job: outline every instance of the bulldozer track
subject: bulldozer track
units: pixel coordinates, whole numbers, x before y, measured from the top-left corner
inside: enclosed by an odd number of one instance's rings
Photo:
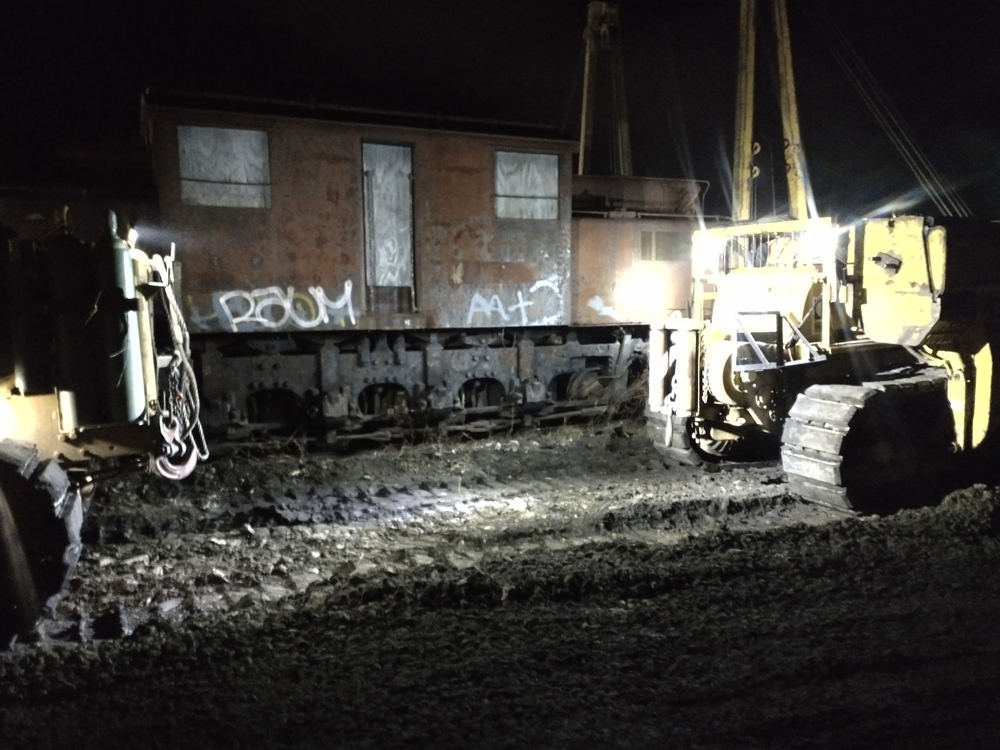
[[[40,617],[53,610],[60,599],[80,557],[82,547],[80,536],[83,514],[80,493],[71,483],[62,468],[53,460],[40,461],[34,446],[18,441],[0,438],[0,650],[8,645],[13,637],[29,637]]]
[[[929,368],[916,374],[853,385],[836,384],[811,386],[797,398],[784,425],[781,450],[782,464],[792,491],[808,500],[844,510],[869,510],[892,493],[941,476],[948,471],[954,459],[954,430],[947,393],[948,374],[940,368]]]

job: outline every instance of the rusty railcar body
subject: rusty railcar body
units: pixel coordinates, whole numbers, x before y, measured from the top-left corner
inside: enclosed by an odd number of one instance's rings
[[[158,238],[176,242],[182,267],[182,298],[200,365],[204,425],[209,432],[234,435],[260,429],[305,430],[333,439],[428,424],[490,427],[501,421],[595,413],[624,395],[631,363],[643,350],[649,322],[687,308],[690,272],[689,239],[704,185],[691,181],[572,177],[574,144],[541,127],[273,102],[147,94],[142,108],[159,198]]]

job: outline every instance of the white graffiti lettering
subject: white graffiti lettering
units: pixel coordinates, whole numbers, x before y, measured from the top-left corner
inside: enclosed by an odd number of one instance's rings
[[[557,282],[554,278],[540,280],[534,283],[529,291],[532,295],[542,289],[549,289],[556,296],[558,313],[544,317],[535,323],[539,325],[554,325],[560,323],[563,313],[563,297],[561,289]]]
[[[307,292],[296,291],[291,285],[285,288],[274,286],[248,291],[238,290],[216,293],[215,306],[232,331],[237,332],[241,323],[277,330],[289,324],[301,329],[310,329],[333,322],[343,326],[349,318],[351,325],[357,325],[352,302],[352,283],[349,279],[344,285],[343,294],[331,301],[321,286],[309,287]]]
[[[476,322],[530,325],[554,325],[559,323],[563,314],[563,297],[561,288],[555,279],[544,279],[534,283],[526,293],[519,289],[506,305],[499,295],[494,294],[488,299],[478,292],[474,293],[469,306],[466,324],[471,326]],[[550,310],[555,306],[555,312],[533,321],[530,317],[527,310],[536,305]],[[544,294],[540,294],[541,290],[549,290]],[[478,318],[485,318],[485,321],[477,321]],[[545,295],[552,295],[547,301]]]
[[[502,301],[500,300],[499,296],[494,294],[488,301],[479,293],[475,293],[471,301],[469,311],[467,317],[467,325],[471,325],[477,315],[483,315],[490,319],[494,313],[498,314],[504,322],[509,322],[509,316]]]
[[[620,316],[614,308],[605,304],[601,296],[593,296],[588,302],[588,306],[596,311],[599,315],[609,317],[615,320],[621,320]]]

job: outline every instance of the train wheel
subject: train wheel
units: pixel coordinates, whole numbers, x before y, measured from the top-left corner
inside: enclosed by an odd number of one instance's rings
[[[79,492],[72,487],[66,474],[54,461],[39,462],[36,450],[29,443],[0,439],[0,647],[8,647],[15,638],[30,636],[41,616],[51,611],[58,602],[79,559],[81,551],[80,530],[82,522],[82,503]]]
[[[570,400],[584,400],[597,401],[604,395],[605,387],[601,380],[599,370],[595,368],[587,368],[573,374],[568,382],[567,395]]]

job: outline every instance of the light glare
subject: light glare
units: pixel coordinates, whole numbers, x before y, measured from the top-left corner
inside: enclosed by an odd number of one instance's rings
[[[0,438],[13,434],[15,424],[16,420],[13,408],[8,398],[0,394]]]

